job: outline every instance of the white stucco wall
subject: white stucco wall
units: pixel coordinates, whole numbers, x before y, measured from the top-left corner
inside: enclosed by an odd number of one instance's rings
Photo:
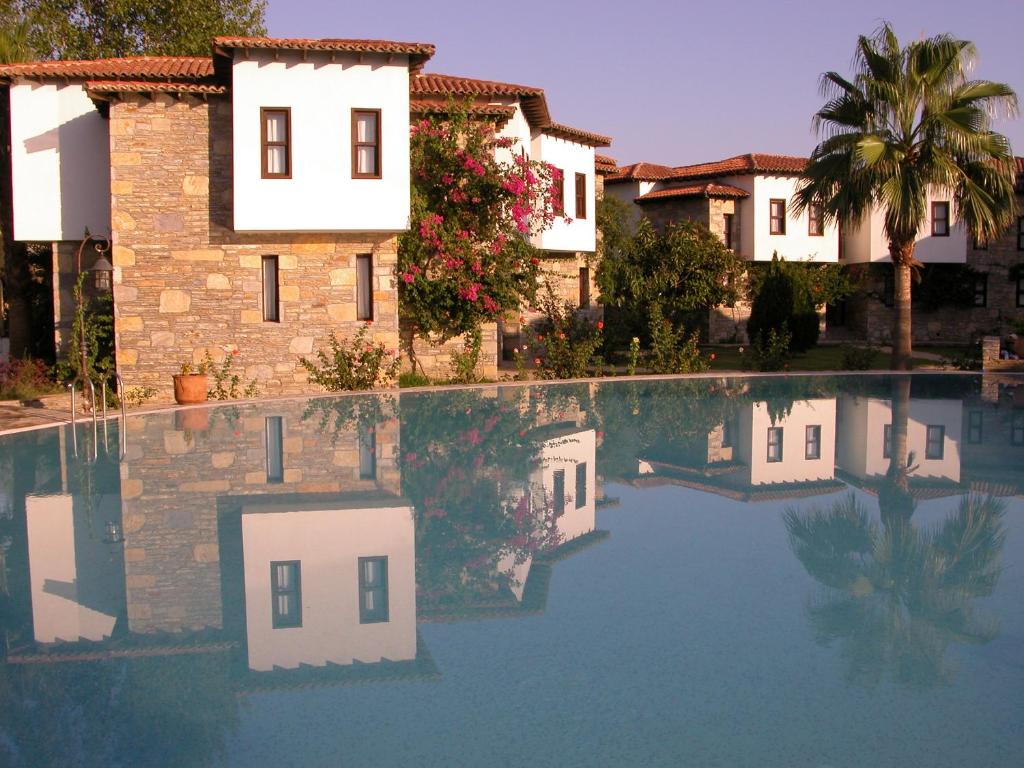
[[[14,239],[21,241],[44,241],[81,240],[87,227],[91,233],[106,235],[110,233],[110,175],[108,123],[99,114],[80,83],[62,84],[19,81],[10,87],[13,191]]]
[[[963,403],[959,400],[911,399],[909,403],[907,449],[914,454],[914,471],[910,472],[911,477],[960,481],[960,453]],[[890,460],[884,456],[884,426],[892,424],[892,406],[889,400],[844,396],[842,404],[843,423],[840,432],[837,461],[840,468],[861,479],[884,476],[889,468]],[[927,459],[927,427],[931,426],[944,426],[944,445],[942,459]]]
[[[830,480],[834,478],[836,429],[836,398],[795,401],[788,416],[772,422],[766,402],[755,402],[744,408],[738,423],[738,439],[735,447],[739,460],[750,468],[750,484],[756,485]],[[782,462],[768,462],[768,429],[772,427],[783,427],[783,449]],[[817,425],[821,427],[819,459],[806,459],[806,426]]]
[[[233,70],[234,229],[241,231],[402,231],[409,226],[409,78],[406,57],[397,55],[391,65],[385,57],[367,57],[361,65],[354,56],[338,56],[332,64],[326,54],[312,54],[308,62],[290,58],[275,62],[271,54],[261,54],[248,60],[236,53]],[[291,108],[291,179],[261,179],[261,108]],[[352,109],[381,109],[381,179],[352,179]]]
[[[933,190],[927,194],[926,211],[926,222],[919,231],[915,246],[914,257],[923,263],[965,263],[968,243],[968,234],[965,226],[958,221],[957,208],[950,193]],[[883,209],[876,207],[856,225],[848,224],[844,227],[843,235],[844,263],[891,262],[888,240],[885,233]],[[949,201],[951,222],[949,237],[931,237],[931,205],[932,201]]]
[[[826,225],[823,236],[809,236],[808,231],[808,216],[806,210],[798,216],[794,215],[792,200],[798,181],[796,177],[754,176],[752,197],[740,201],[739,208],[741,223],[741,252],[744,258],[759,261],[771,261],[774,252],[789,261],[837,262],[839,250],[838,227],[834,224]],[[783,199],[786,203],[786,235],[770,235],[770,203],[772,199]],[[749,176],[745,182],[742,177],[734,177],[724,181],[749,191]]]
[[[510,99],[495,99],[493,103],[514,107],[515,111],[513,115],[502,127],[496,135],[500,138],[508,138],[512,139],[512,145],[507,148],[499,147],[495,149],[495,159],[499,162],[509,164],[513,163],[515,156],[524,153],[528,158],[533,159],[533,152],[530,126],[518,100]]]
[[[564,175],[564,217],[556,217],[551,227],[533,238],[533,246],[550,251],[577,251],[592,252],[596,249],[595,150],[591,147],[540,133],[533,140],[533,158],[560,168]],[[586,218],[580,219],[576,209],[575,176],[578,172],[586,176]]]
[[[542,494],[535,505],[535,509],[544,510],[545,500],[549,506],[552,502],[555,472],[562,469],[565,473],[565,512],[555,520],[557,529],[563,543],[595,530],[596,521],[596,432],[591,429],[571,433],[545,441],[541,448],[540,467],[531,479],[531,484]],[[576,506],[576,466],[582,463],[586,463],[586,501],[580,507]]]
[[[604,196],[618,199],[628,206],[630,214],[630,221],[635,224],[643,214],[642,208],[634,202],[637,197],[651,190],[655,186],[650,182],[644,182],[631,181],[627,182],[606,183],[604,187]]]
[[[259,671],[271,670],[275,666],[292,669],[303,663],[312,665],[409,660],[416,657],[416,614],[414,516],[410,506],[333,509],[298,509],[277,511],[256,507],[243,508],[242,533],[249,668]],[[302,609],[302,627],[272,628],[270,562],[299,560]],[[360,625],[358,558],[388,556],[389,621]]]

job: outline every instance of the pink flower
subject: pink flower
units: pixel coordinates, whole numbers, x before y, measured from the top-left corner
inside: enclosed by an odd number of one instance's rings
[[[413,283],[415,279],[414,275],[408,272],[403,275],[403,280],[408,284]]]

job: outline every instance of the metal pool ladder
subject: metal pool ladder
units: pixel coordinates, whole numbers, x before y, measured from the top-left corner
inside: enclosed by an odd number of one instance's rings
[[[89,460],[95,462],[98,456],[98,412],[96,398],[96,386],[90,377],[77,375],[69,385],[71,394],[70,417],[74,456],[78,455],[76,423],[77,419],[76,386],[81,384],[84,392],[86,382],[89,388],[93,433],[92,454]],[[113,376],[121,410],[121,418],[119,430],[119,458],[124,458],[127,448],[126,425],[126,407],[124,395],[124,386],[122,377],[116,371]],[[102,412],[105,449],[109,455],[108,436],[107,395],[107,378],[101,379]]]

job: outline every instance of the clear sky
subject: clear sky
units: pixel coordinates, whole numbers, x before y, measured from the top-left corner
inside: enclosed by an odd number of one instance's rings
[[[1024,3],[1019,0],[865,0],[861,2],[736,0],[698,3],[643,0],[557,0],[493,3],[482,0],[372,0],[358,3],[333,0],[268,0],[267,25],[272,36],[374,38],[434,43],[438,49],[426,70],[544,87],[554,120],[612,136],[615,143],[606,151],[623,164],[640,160],[676,165],[717,159],[752,151],[802,155],[815,146],[810,117],[823,102],[818,91],[819,74],[830,69],[848,74],[857,35],[872,33],[884,19],[892,22],[901,40],[947,32],[975,43],[978,51],[977,77],[1008,82],[1024,100]],[[1024,117],[998,123],[1019,156],[1024,154]]]

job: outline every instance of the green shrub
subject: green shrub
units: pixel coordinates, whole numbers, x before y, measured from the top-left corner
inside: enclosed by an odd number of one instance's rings
[[[983,353],[981,340],[979,339],[968,346],[961,352],[955,354],[949,359],[942,359],[943,365],[948,365],[962,371],[973,370],[981,370],[983,366]]]
[[[400,388],[409,388],[430,386],[432,382],[428,377],[421,373],[416,371],[402,372],[398,379]]]
[[[787,367],[790,357],[791,335],[785,322],[779,329],[772,328],[768,332],[759,334],[752,345],[750,351],[753,363],[757,370],[765,372],[782,370]]]
[[[58,391],[57,386],[50,377],[48,366],[41,360],[30,358],[12,360],[0,363],[0,400],[29,400]]]
[[[213,380],[213,386],[208,392],[208,398],[215,400],[237,399],[241,397],[250,398],[258,397],[259,389],[255,379],[251,380],[244,389],[240,389],[241,377],[236,373],[231,372],[234,359],[238,354],[238,350],[234,350],[227,354],[220,365],[216,364],[209,352],[206,353],[203,361],[200,366],[200,371],[208,374]]]
[[[817,311],[812,293],[810,277],[802,265],[791,264],[775,255],[765,272],[753,286],[755,291],[747,331],[752,342],[760,336],[767,338],[767,333],[772,330],[781,331],[784,324],[790,337],[790,352],[803,352],[816,345],[820,332]]]
[[[451,374],[450,383],[457,384],[463,384],[476,383],[479,379],[477,369],[482,343],[481,331],[479,327],[465,335],[465,342],[463,350],[452,352],[450,356],[451,362]]]
[[[367,339],[369,325],[363,325],[353,339],[344,344],[333,333],[328,340],[329,353],[322,349],[318,350],[314,361],[303,358],[298,362],[306,369],[310,382],[320,385],[329,391],[346,391],[371,389],[377,386],[385,386],[393,380],[398,372],[400,362],[396,354],[386,349],[383,343],[371,344]]]
[[[699,331],[687,335],[685,328],[676,329],[670,321],[664,317],[659,304],[655,302],[651,307],[650,318],[651,352],[650,367],[653,372],[662,374],[702,372],[708,369],[709,363],[701,354],[698,346],[699,340]]]
[[[578,313],[573,304],[557,299],[549,287],[546,297],[540,300],[541,309],[545,316],[537,328],[536,343],[531,345],[534,349],[544,349],[535,360],[541,379],[564,379],[585,377],[597,351],[603,343],[603,322],[592,323]]]
[[[841,365],[843,370],[868,370],[876,367],[876,363],[879,353],[878,348],[870,345],[864,346],[859,346],[845,343],[840,346],[841,354]]]

